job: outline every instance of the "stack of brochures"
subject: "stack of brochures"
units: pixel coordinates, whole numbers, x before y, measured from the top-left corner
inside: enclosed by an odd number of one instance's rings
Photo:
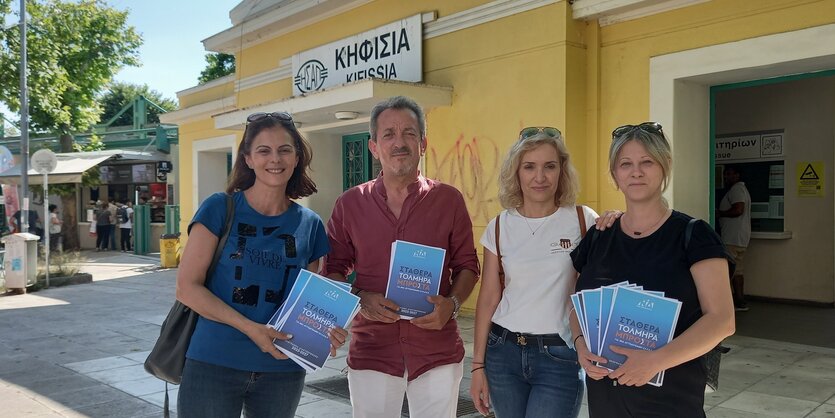
[[[289,293],[287,298],[267,324],[284,333],[291,334],[292,338],[288,340],[275,339],[274,344],[279,350],[310,373],[323,367],[329,355],[330,343],[328,332],[331,328],[338,327],[346,328],[359,310],[359,298],[350,292],[351,284],[334,281],[306,270],[302,269]]]
[[[427,297],[439,294],[443,266],[446,249],[438,248],[399,240],[392,243],[389,275],[385,297],[397,303],[400,308],[399,312],[401,319],[411,319],[429,314],[434,311],[434,305],[428,301]]]
[[[607,359],[607,362],[598,365],[613,371],[627,360],[626,356],[614,352],[609,348],[613,345],[633,349],[638,349],[651,351],[662,347],[672,340],[682,303],[675,299],[665,297],[663,292],[645,291],[639,286],[625,282],[615,284],[581,291],[571,295],[571,300],[578,317],[587,346],[592,353]],[[664,370],[650,380],[649,384],[660,387],[663,382]]]

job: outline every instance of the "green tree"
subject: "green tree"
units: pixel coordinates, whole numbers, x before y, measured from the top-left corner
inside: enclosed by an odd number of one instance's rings
[[[205,56],[207,64],[205,69],[200,74],[198,81],[200,85],[210,81],[223,77],[230,74],[234,74],[236,70],[235,65],[235,56],[233,55],[222,53],[212,53]]]
[[[61,137],[61,150],[66,153],[73,150],[72,133],[86,130],[97,121],[101,111],[96,99],[119,69],[127,65],[138,65],[138,50],[142,39],[127,22],[128,12],[115,9],[102,0],[31,0],[26,2],[30,18],[27,32],[29,101],[31,129],[51,132]],[[13,111],[19,111],[19,67],[20,57],[19,26],[0,31],[0,100]],[[74,194],[62,197],[65,233],[64,242],[67,249],[78,249],[77,222],[77,196]],[[10,0],[0,0],[0,11],[8,17]]]
[[[103,110],[99,123],[103,124],[107,122],[112,118],[125,106],[131,103],[137,96],[143,96],[150,101],[167,111],[172,111],[178,109],[178,104],[174,100],[163,97],[161,93],[152,89],[146,84],[136,84],[124,82],[114,82],[109,85],[107,90],[99,96],[98,102]],[[111,126],[129,126],[133,124],[132,113],[130,110],[119,116],[119,118],[112,123]],[[164,112],[150,105],[147,109],[149,123],[159,123],[159,115]]]

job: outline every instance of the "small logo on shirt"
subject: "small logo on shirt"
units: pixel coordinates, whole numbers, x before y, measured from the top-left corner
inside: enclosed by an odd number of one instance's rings
[[[551,254],[563,253],[566,252],[572,248],[572,239],[562,238],[557,241],[550,243],[551,250],[550,251]]]

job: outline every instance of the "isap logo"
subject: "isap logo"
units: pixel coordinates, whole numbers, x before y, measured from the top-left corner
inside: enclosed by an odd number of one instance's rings
[[[413,252],[413,257],[418,258],[425,259],[427,255],[426,251],[418,249]]]
[[[637,307],[643,309],[652,311],[654,307],[654,302],[648,299],[645,299],[638,302]]]
[[[560,239],[560,246],[563,248],[567,249],[571,247],[571,240],[569,239]]]
[[[315,91],[321,88],[328,75],[328,70],[320,61],[313,59],[315,60],[310,60],[301,65],[297,73],[294,78],[294,85],[303,93]]]

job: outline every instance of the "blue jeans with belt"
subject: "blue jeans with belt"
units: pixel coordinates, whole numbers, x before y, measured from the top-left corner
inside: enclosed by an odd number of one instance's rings
[[[233,369],[190,359],[186,359],[177,402],[177,413],[180,418],[293,418],[303,390],[305,375],[305,371],[279,372],[251,372]]]
[[[490,396],[490,402],[497,418],[577,417],[583,394],[583,383],[578,375],[580,370],[576,352],[566,346],[557,334],[542,334],[538,335],[518,334],[493,324],[488,338],[485,362],[485,367]]]

